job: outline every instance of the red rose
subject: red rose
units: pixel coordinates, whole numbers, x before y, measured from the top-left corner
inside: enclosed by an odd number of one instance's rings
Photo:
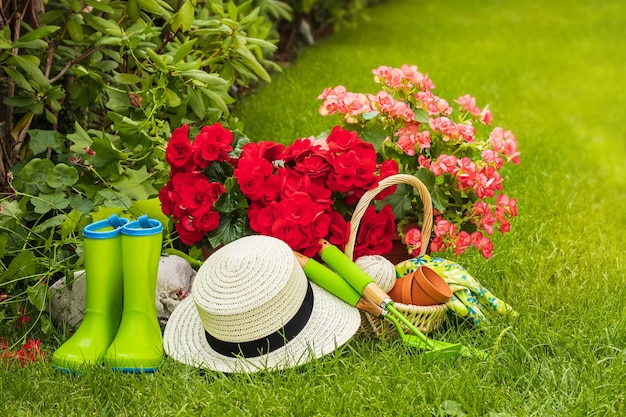
[[[207,233],[211,231],[216,229],[219,225],[220,220],[220,216],[218,212],[214,211],[211,206],[204,206],[196,211],[194,214],[193,224],[199,232]]]
[[[392,237],[395,220],[390,205],[386,205],[380,212],[376,213],[374,206],[369,206],[366,211],[362,219],[357,236],[357,240],[355,250],[355,258],[366,255],[380,255],[389,252],[392,248]]]
[[[283,218],[278,218],[272,226],[271,231],[272,236],[282,240],[290,246],[294,250],[300,250],[309,246],[311,242],[311,237],[306,235],[302,229],[295,223]]]
[[[391,159],[389,160],[385,160],[380,166],[380,178],[382,179],[398,173],[399,171],[398,163],[395,160]],[[389,187],[388,187],[379,193],[375,198],[377,200],[381,200],[395,192],[398,186],[394,185]]]
[[[325,238],[328,234],[331,223],[331,217],[326,213],[321,213],[315,218],[311,224],[310,228],[312,236],[317,239]]]
[[[193,154],[195,163],[202,169],[206,168],[212,161],[225,161],[228,157],[227,153],[233,150],[231,145],[233,138],[232,132],[226,129],[220,123],[216,123],[210,126],[204,126],[196,137],[192,145]]]
[[[325,178],[332,171],[332,167],[325,156],[321,154],[313,154],[294,165],[294,170],[302,174],[307,176],[312,179]]]
[[[248,210],[248,216],[250,220],[250,227],[259,234],[270,235],[272,226],[276,221],[278,217],[278,203],[274,201],[266,206],[259,204],[253,204]]]
[[[204,236],[204,233],[198,230],[193,224],[191,218],[187,217],[174,225],[176,229],[182,242],[187,245],[192,245],[202,240]]]
[[[182,207],[193,214],[197,210],[205,206],[211,207],[215,201],[214,197],[220,190],[216,190],[216,186],[211,184],[208,179],[201,174],[177,174],[175,180],[184,175],[189,181],[179,187],[179,192],[182,200],[181,201]],[[218,184],[217,188],[223,191],[223,186]]]
[[[167,216],[171,216],[173,211],[173,203],[170,197],[173,187],[172,189],[171,179],[166,185],[159,190],[158,197],[161,203],[162,212]]]
[[[302,192],[295,192],[287,199],[282,200],[278,203],[280,216],[302,226],[307,226],[323,211],[319,205],[313,202],[309,194]]]
[[[335,211],[328,212],[330,218],[330,222],[329,233],[327,239],[329,242],[343,250],[348,239],[350,232],[350,223],[346,222],[346,221],[341,214]]]
[[[252,200],[260,200],[264,194],[264,188],[265,176],[257,170],[244,169],[238,168],[234,173],[235,178],[236,178],[242,192],[246,197]]]
[[[297,139],[288,146],[285,150],[283,155],[283,159],[286,165],[292,167],[297,163],[308,157],[317,150],[320,150],[319,146],[313,147],[309,139]]]
[[[328,144],[329,148],[332,152],[344,152],[353,148],[355,144],[355,141],[360,140],[356,132],[345,130],[338,126],[335,126],[329,135],[326,140]]]
[[[240,159],[251,158],[261,158],[272,162],[283,158],[284,145],[275,143],[270,141],[260,142],[252,142],[247,144],[243,147]]]
[[[190,171],[194,168],[188,164],[192,161],[192,148],[188,136],[188,125],[184,125],[176,129],[175,129],[166,147],[165,154],[166,160],[172,167],[183,168],[187,171]]]

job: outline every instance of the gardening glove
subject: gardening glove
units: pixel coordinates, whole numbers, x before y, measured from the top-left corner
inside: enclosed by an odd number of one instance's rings
[[[434,269],[448,283],[454,295],[446,304],[450,310],[459,316],[469,318],[476,324],[486,323],[490,321],[485,313],[504,315],[508,314],[518,316],[511,306],[496,297],[477,280],[470,275],[464,268],[453,262],[440,258],[425,255],[413,258],[396,265],[396,271],[401,277],[416,270],[419,266],[424,265]]]

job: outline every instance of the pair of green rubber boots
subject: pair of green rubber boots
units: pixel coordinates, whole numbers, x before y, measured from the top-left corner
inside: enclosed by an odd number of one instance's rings
[[[153,372],[158,368],[164,357],[161,331],[158,320],[155,302],[156,280],[162,245],[162,223],[144,216],[133,222],[115,215],[107,219],[90,224],[83,229],[83,243],[86,277],[86,309],[82,323],[72,337],[54,352],[52,362],[56,369],[71,372],[80,372],[85,366],[104,364],[113,370],[132,373]]]

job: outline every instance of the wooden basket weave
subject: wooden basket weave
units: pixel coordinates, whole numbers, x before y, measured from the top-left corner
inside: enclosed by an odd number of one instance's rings
[[[432,201],[428,190],[422,182],[412,175],[404,174],[397,174],[380,180],[377,187],[367,191],[361,198],[356,207],[350,222],[351,228],[349,238],[344,251],[349,258],[354,259],[354,248],[359,227],[363,215],[373,199],[382,191],[391,186],[401,184],[408,184],[418,190],[424,209],[424,218],[421,233],[421,247],[420,256],[425,254],[429,244],[433,224]],[[429,333],[439,328],[445,319],[447,308],[445,304],[430,306],[421,306],[404,304],[395,302],[394,306],[401,313],[416,327],[424,333]],[[385,331],[394,332],[392,323],[387,320],[382,320],[365,312],[361,312],[361,324],[359,332],[379,336]]]

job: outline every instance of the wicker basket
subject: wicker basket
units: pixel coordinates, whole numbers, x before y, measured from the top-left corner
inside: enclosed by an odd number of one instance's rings
[[[383,190],[393,185],[406,184],[413,186],[418,191],[424,207],[424,219],[422,227],[422,236],[420,256],[425,254],[429,244],[433,220],[431,197],[425,185],[414,176],[406,174],[396,174],[381,180],[376,188],[367,191],[361,198],[356,207],[350,222],[351,226],[350,234],[344,253],[353,260],[355,242],[361,220],[367,208],[375,197]],[[422,332],[429,333],[440,327],[446,316],[447,306],[443,304],[432,306],[422,306],[393,303],[397,310]],[[380,336],[386,329],[395,334],[392,323],[361,311],[361,323],[360,332]]]

